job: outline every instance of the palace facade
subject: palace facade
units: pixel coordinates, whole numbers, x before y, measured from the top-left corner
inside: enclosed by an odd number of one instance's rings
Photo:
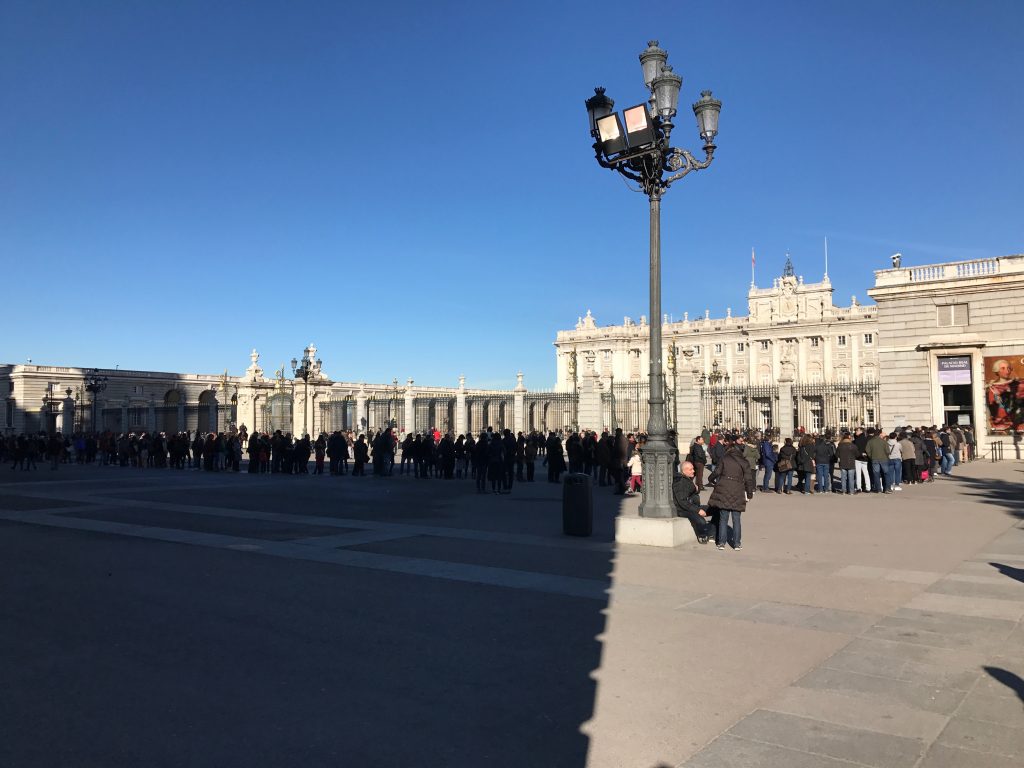
[[[799,426],[813,430],[874,423],[880,416],[876,397],[878,377],[878,326],[876,306],[859,304],[854,296],[849,306],[837,306],[833,299],[834,289],[826,273],[821,282],[809,283],[795,273],[789,258],[782,273],[769,287],[750,286],[746,316],[736,316],[729,309],[724,317],[705,316],[673,322],[663,317],[663,348],[659,351],[666,371],[669,420],[688,435],[706,425],[740,429],[777,427],[786,430]],[[626,317],[621,325],[599,326],[589,310],[573,330],[559,331],[555,341],[558,391],[578,391],[585,380],[601,390],[610,407],[647,383],[650,359],[648,318],[642,316],[638,323]],[[633,428],[646,416],[639,412],[632,420],[627,415],[624,427]]]

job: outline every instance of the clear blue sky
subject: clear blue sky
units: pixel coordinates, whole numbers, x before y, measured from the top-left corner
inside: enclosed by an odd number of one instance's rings
[[[1024,87],[1024,2],[648,2],[572,2],[61,2],[0,0],[0,294],[4,311],[0,361],[201,372],[242,372],[255,345],[269,371],[315,340],[334,379],[455,384],[460,372],[475,386],[513,386],[519,368],[533,389],[554,383],[553,336],[590,308],[602,325],[647,313],[647,201],[593,161],[583,102],[601,84],[622,108],[646,98],[636,55],[657,37],[684,78],[676,143],[696,151],[700,145],[688,106],[708,87],[724,102],[716,162],[671,190],[663,206],[664,312],[744,313],[751,247],[757,248],[759,283],[781,272],[786,250],[807,280],[820,278],[824,235],[828,235],[836,302],[865,301],[873,272],[900,250],[906,264],[1024,252]]]

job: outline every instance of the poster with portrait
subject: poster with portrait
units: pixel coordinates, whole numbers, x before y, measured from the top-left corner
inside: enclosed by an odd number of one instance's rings
[[[1024,433],[1024,353],[1023,354],[984,357],[985,391],[985,405],[989,433],[1001,434]]]

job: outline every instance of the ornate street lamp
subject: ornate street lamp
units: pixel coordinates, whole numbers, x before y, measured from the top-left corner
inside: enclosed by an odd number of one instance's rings
[[[672,470],[672,448],[669,442],[665,413],[665,390],[661,359],[661,321],[660,201],[669,186],[692,171],[707,168],[712,161],[721,103],[705,90],[693,107],[706,158],[699,162],[688,150],[671,147],[670,140],[682,79],[667,63],[667,52],[659,48],[657,41],[650,41],[647,48],[640,56],[644,82],[650,93],[649,101],[624,110],[622,120],[614,110],[614,103],[600,86],[586,103],[596,158],[601,167],[616,171],[626,178],[640,184],[650,202],[650,350],[648,439],[643,458],[643,500],[639,511],[641,516],[665,518],[675,515],[671,498]]]
[[[701,373],[700,380],[701,385],[709,385],[713,387],[717,386],[721,384],[728,385],[730,382],[730,377],[728,373],[723,374],[719,370],[719,365],[717,360],[712,362],[712,372],[708,374]]]
[[[303,379],[304,385],[304,410],[303,429],[304,435],[309,435],[308,420],[309,405],[308,390],[309,379],[317,380],[320,376],[322,365],[322,360],[318,358],[314,360],[315,346],[311,344],[305,348],[301,361],[292,358],[291,365],[294,377]]]
[[[108,377],[101,375],[98,368],[94,368],[86,373],[84,383],[85,390],[91,394],[92,404],[92,431],[98,434],[97,407],[98,403],[97,399],[98,393],[106,389],[108,382]]]

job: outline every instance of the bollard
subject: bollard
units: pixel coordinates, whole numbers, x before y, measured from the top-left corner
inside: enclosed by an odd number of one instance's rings
[[[585,537],[591,535],[593,526],[593,501],[591,477],[583,473],[568,473],[565,477],[563,483],[563,506],[562,510],[563,530],[564,535],[581,536]]]

